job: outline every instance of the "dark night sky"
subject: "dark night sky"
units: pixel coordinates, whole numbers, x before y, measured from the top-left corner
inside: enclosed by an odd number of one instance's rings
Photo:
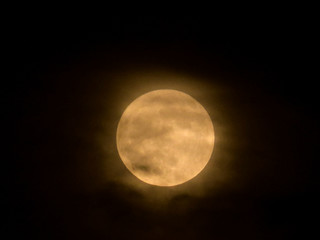
[[[98,26],[86,20],[85,15],[81,20],[31,16],[16,19],[8,35],[10,55],[7,60],[12,81],[5,87],[5,118],[10,146],[5,161],[8,193],[5,198],[8,212],[4,228],[8,238],[41,239],[287,239],[314,233],[316,229],[317,210],[319,181],[315,150],[318,134],[315,80],[308,75],[310,51],[309,30],[297,16],[278,14],[240,18],[216,20],[206,15],[192,16],[161,17],[150,14],[149,16],[107,17]],[[214,154],[207,168],[194,180],[173,188],[152,187],[140,182],[126,170],[117,153],[115,142],[116,126],[123,110],[132,100],[144,93],[159,88],[173,88],[189,93],[204,105],[213,119],[216,136]]]

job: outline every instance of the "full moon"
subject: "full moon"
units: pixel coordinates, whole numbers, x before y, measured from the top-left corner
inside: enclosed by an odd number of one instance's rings
[[[176,90],[155,90],[147,93],[137,98],[127,107],[122,115],[118,124],[116,138],[118,151],[121,159],[129,171],[139,179],[149,184],[159,186],[173,186],[181,184],[188,181],[196,176],[204,169],[211,157],[214,144],[214,130],[212,122],[209,115],[202,105],[189,95]]]

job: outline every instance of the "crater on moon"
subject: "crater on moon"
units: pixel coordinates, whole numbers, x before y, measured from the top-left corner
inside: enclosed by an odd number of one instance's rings
[[[160,186],[174,186],[185,182],[193,178],[202,171],[210,159],[213,150],[214,142],[214,131],[212,122],[206,110],[192,97],[182,92],[174,90],[156,90],[145,94],[134,100],[126,109],[120,119],[117,130],[117,147],[121,159],[130,172],[143,181],[150,184]]]

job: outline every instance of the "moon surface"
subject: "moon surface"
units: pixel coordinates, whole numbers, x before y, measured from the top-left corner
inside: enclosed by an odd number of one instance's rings
[[[210,159],[213,150],[214,142],[214,130],[212,122],[209,115],[202,105],[189,95],[176,90],[155,90],[147,93],[137,98],[126,108],[118,124],[116,140],[117,142],[117,148],[121,159],[130,172],[139,179],[151,185],[164,186],[174,186],[190,180],[200,173],[204,168]]]

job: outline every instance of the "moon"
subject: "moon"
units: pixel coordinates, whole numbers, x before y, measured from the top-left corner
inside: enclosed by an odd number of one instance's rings
[[[211,157],[214,145],[214,129],[210,116],[203,106],[188,94],[175,90],[164,89],[149,92],[137,98],[126,108],[121,117],[117,129],[116,140],[118,152],[122,161],[129,171],[139,179],[148,184],[159,186],[174,186],[187,182],[199,174],[207,164]]]

